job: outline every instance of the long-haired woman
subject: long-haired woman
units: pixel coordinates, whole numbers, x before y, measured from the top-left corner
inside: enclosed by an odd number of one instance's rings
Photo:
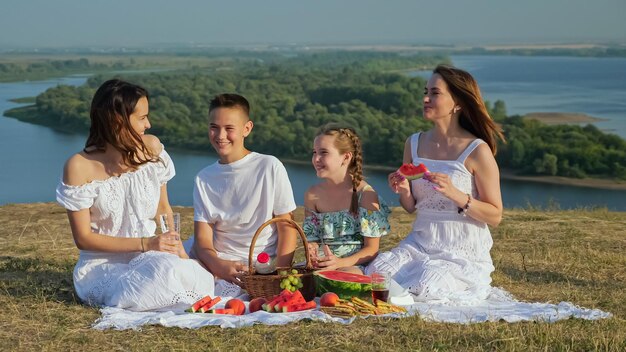
[[[440,65],[434,71],[426,86],[424,94],[424,118],[432,122],[434,127],[428,131],[415,133],[406,140],[403,163],[425,164],[430,171],[427,176],[410,182],[396,172],[388,175],[389,186],[399,195],[400,205],[410,213],[417,212],[412,231],[396,248],[381,254],[368,266],[367,273],[375,270],[388,271],[393,279],[419,299],[482,299],[489,293],[491,280],[490,275],[494,269],[490,255],[492,240],[488,225],[495,226],[500,223],[503,209],[500,190],[499,171],[495,158],[497,138],[504,139],[498,127],[490,117],[482,99],[478,85],[472,76],[465,71],[449,66]]]
[[[74,270],[74,286],[79,297],[89,305],[118,307],[137,311],[166,309],[179,304],[188,304],[208,294],[213,294],[213,277],[195,261],[187,258],[178,233],[172,232],[155,235],[156,226],[154,216],[172,212],[168,199],[166,183],[176,174],[172,161],[157,137],[144,133],[150,128],[148,92],[142,87],[117,79],[104,82],[97,90],[92,100],[90,112],[91,125],[85,148],[66,162],[62,178],[57,188],[57,201],[66,208],[75,243],[81,253]]]

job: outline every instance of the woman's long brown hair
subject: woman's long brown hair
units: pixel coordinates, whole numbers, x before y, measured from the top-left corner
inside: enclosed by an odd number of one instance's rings
[[[432,73],[439,74],[447,84],[451,94],[456,103],[461,107],[459,119],[460,126],[486,142],[495,156],[497,149],[497,139],[505,141],[502,131],[490,116],[482,98],[480,90],[476,81],[468,72],[448,65],[438,65]]]
[[[138,133],[134,131],[130,123],[130,116],[134,111],[138,101],[143,97],[148,98],[148,92],[142,87],[117,79],[113,79],[105,82],[98,88],[92,100],[90,111],[91,124],[89,134],[84,149],[85,153],[101,152],[105,151],[108,144],[120,152],[122,156],[124,164],[134,170],[139,166],[149,162],[154,162],[160,160],[147,147]]]

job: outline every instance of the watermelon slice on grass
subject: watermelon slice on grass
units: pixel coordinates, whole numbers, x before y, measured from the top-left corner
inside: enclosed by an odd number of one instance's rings
[[[415,180],[423,177],[428,170],[425,165],[421,163],[417,166],[411,163],[407,163],[402,165],[397,171],[402,176],[409,180]]]

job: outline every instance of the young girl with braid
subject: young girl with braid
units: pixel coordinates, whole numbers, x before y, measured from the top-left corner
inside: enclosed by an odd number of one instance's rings
[[[362,154],[361,141],[353,129],[340,127],[335,125],[325,125],[320,131],[314,141],[312,163],[318,177],[325,181],[311,187],[305,194],[305,218],[303,228],[308,240],[311,259],[314,267],[320,269],[335,269],[361,273],[363,268],[378,255],[380,237],[387,234],[390,228],[388,221],[389,209],[379,198],[374,189],[363,179],[362,168]]]

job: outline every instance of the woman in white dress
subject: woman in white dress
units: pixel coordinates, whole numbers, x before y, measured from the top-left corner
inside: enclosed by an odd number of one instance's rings
[[[426,86],[424,94],[424,117],[435,125],[429,131],[412,135],[406,140],[403,162],[418,165],[423,162],[430,171],[424,178],[410,182],[396,172],[389,175],[388,182],[393,191],[399,195],[402,207],[410,213],[418,211],[411,233],[395,248],[378,256],[367,268],[367,273],[379,270],[390,272],[393,279],[410,292],[419,300],[458,299],[485,299],[490,291],[491,273],[494,269],[490,255],[492,240],[488,225],[497,226],[501,221],[503,209],[500,188],[498,167],[494,158],[497,138],[504,139],[499,129],[490,117],[482,99],[477,83],[469,73],[453,67],[440,65],[434,71]]]
[[[175,176],[174,164],[157,137],[144,134],[150,126],[148,116],[149,108],[147,91],[141,87],[119,80],[109,80],[101,85],[93,97],[90,113],[91,125],[89,135],[84,150],[70,157],[65,165],[62,179],[57,188],[57,201],[66,208],[75,243],[80,250],[80,256],[74,270],[74,286],[79,297],[89,305],[115,307],[138,311],[171,309],[176,306],[190,304],[214,291],[213,276],[194,260],[188,259],[178,233],[170,232],[155,236],[156,225],[153,219],[155,215],[171,212],[165,183]]]

